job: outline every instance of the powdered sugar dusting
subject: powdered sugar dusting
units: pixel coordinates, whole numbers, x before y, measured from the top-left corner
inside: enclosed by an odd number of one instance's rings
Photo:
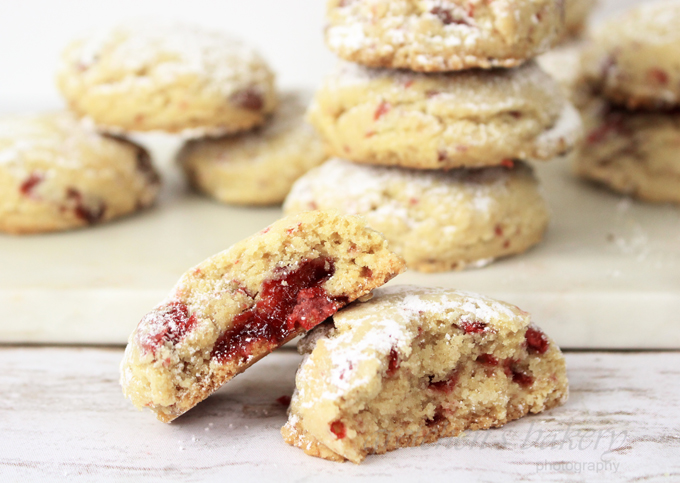
[[[442,320],[461,321],[481,321],[492,327],[500,324],[529,325],[529,318],[517,308],[478,294],[447,289],[406,286],[394,286],[377,289],[369,302],[356,303],[334,315],[335,330],[326,330],[315,342],[323,344],[331,360],[331,368],[322,398],[331,399],[346,396],[348,392],[366,385],[375,375],[375,371],[386,364],[391,350],[396,350],[400,357],[409,357],[411,344],[418,334],[416,321],[425,314],[433,314]],[[307,358],[300,366],[298,377],[305,377],[306,365],[313,364],[313,358]],[[309,352],[315,348],[312,344],[304,344]],[[381,361],[378,365],[369,361]]]
[[[86,163],[81,153],[82,143],[87,143],[95,148],[103,142],[105,138],[77,121],[73,116],[65,113],[48,113],[50,114],[16,115],[0,118],[0,164],[7,164],[22,171],[26,164],[32,161],[75,169],[84,167]]]
[[[333,206],[349,214],[358,214],[387,219],[391,217],[400,219],[411,227],[431,221],[421,218],[417,203],[423,195],[437,198],[440,205],[449,208],[456,205],[460,209],[469,209],[486,215],[493,207],[499,194],[507,190],[506,184],[513,174],[504,168],[496,167],[474,170],[459,169],[444,172],[438,171],[411,170],[403,168],[363,165],[335,158],[305,175],[295,183],[284,205],[284,210],[295,207]]]
[[[60,66],[61,71],[78,70],[82,76],[95,78],[104,73],[99,69],[105,69],[110,78],[105,82],[98,82],[97,89],[110,91],[125,90],[134,85],[149,90],[152,85],[163,87],[177,83],[184,79],[198,77],[210,80],[209,88],[220,90],[223,95],[228,96],[244,87],[266,84],[270,74],[263,61],[255,51],[238,40],[219,32],[208,31],[194,26],[171,22],[146,21],[138,20],[87,37],[76,42],[76,48],[68,50]]]

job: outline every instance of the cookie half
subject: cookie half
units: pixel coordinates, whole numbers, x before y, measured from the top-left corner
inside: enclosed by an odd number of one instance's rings
[[[332,322],[315,328],[298,347],[307,354],[296,374],[296,389],[289,411],[289,419],[281,431],[285,441],[304,450],[307,454],[331,460],[359,463],[368,455],[432,442],[442,437],[454,436],[465,430],[476,430],[497,427],[530,413],[539,413],[564,403],[569,396],[564,357],[555,343],[531,323],[529,314],[511,305],[474,294],[452,290],[399,286],[378,290],[370,301],[353,305],[334,315]]]
[[[179,153],[178,159],[193,186],[198,190],[221,202],[248,205],[260,205],[281,204],[294,182],[308,170],[321,164],[326,158],[324,145],[316,132],[303,118],[311,96],[300,92],[286,92],[281,99],[281,104],[270,120],[261,128],[252,132],[220,138],[211,138],[189,141]]]
[[[594,32],[590,47],[584,52],[582,64],[585,78],[609,100],[632,109],[640,108],[651,109],[676,107],[680,102],[680,31],[680,1],[672,0],[646,3],[607,21]]]
[[[477,70],[447,74],[427,74],[366,68],[342,62],[335,74],[329,77],[317,92],[309,112],[309,119],[327,143],[331,155],[361,163],[400,166],[419,169],[448,169],[462,167],[498,165],[505,159],[526,159],[549,160],[570,150],[581,137],[581,119],[562,93],[558,84],[532,62],[515,69]]]
[[[89,129],[68,113],[51,113],[47,114],[0,117],[0,231],[16,234],[27,234],[74,229],[105,222],[145,208],[153,204],[159,191],[160,181],[147,152],[141,147],[129,141],[100,134]]]
[[[564,8],[562,0],[498,0],[491,2],[484,0],[329,0],[327,4],[326,42],[329,48],[343,59],[373,67],[403,68],[416,71],[437,72],[476,68],[513,67],[547,50],[561,37],[564,27]]]
[[[88,117],[101,129],[113,132],[161,130],[196,137],[242,131],[262,124],[277,104],[273,73],[263,59],[251,48],[240,41],[223,34],[183,24],[136,22],[127,24],[72,42],[63,52],[57,75],[57,84],[72,110],[80,116]]]
[[[578,176],[601,184],[616,192],[634,197],[646,201],[680,203],[680,157],[678,149],[680,145],[680,115],[677,111],[667,112],[651,112],[643,111],[633,112],[618,108],[601,99],[592,99],[590,103],[584,110],[584,119],[587,129],[586,144],[574,157],[574,167]]]
[[[409,268],[425,272],[435,272],[483,266],[497,258],[523,252],[541,240],[549,222],[548,209],[531,168],[520,162],[510,163],[506,166],[477,169],[463,169],[439,172],[361,165],[338,159],[333,159],[308,173],[296,182],[284,205],[284,211],[289,214],[318,209],[323,210],[333,209],[345,214],[360,215],[370,226],[383,234],[395,251],[406,260]]]
[[[384,238],[356,218],[320,212],[314,212],[280,220],[261,232],[208,259],[184,274],[166,299],[143,318],[130,338],[121,367],[121,382],[125,395],[138,407],[149,407],[161,421],[169,422],[193,407],[229,380],[281,345],[323,321],[345,305],[379,287],[404,270],[404,262],[390,251]]]

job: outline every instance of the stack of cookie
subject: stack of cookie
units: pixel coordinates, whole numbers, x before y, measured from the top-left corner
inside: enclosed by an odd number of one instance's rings
[[[580,116],[562,94],[559,86],[531,60],[561,38],[564,28],[562,3],[551,0],[511,0],[493,3],[479,0],[420,1],[410,0],[340,0],[328,2],[327,45],[346,61],[319,89],[309,112],[309,119],[320,132],[335,159],[300,178],[283,206],[287,213],[316,209],[335,209],[345,213],[364,215],[372,227],[382,232],[413,269],[424,271],[441,271],[483,265],[499,257],[522,252],[540,241],[548,222],[548,212],[534,176],[525,160],[550,160],[570,150],[580,138]]]
[[[585,146],[575,159],[575,168],[578,175],[606,186],[614,191],[648,201],[680,203],[680,115],[677,110],[680,105],[680,31],[680,1],[674,0],[645,4],[608,21],[596,30],[582,58],[583,80],[590,90],[589,102],[583,107],[584,121],[588,133]]]

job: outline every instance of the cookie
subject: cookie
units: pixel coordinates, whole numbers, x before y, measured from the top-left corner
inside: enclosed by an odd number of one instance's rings
[[[576,38],[580,36],[585,28],[589,15],[597,4],[597,0],[564,0],[565,16],[565,38]]]
[[[37,115],[9,116],[0,118],[0,231],[15,234],[27,234],[74,229],[108,221],[137,211],[153,204],[160,188],[159,178],[151,163],[148,153],[141,147],[129,141],[99,134],[86,128],[68,113],[50,113]]]
[[[536,60],[541,69],[552,77],[561,87],[565,96],[570,100],[575,107],[580,108],[585,102],[586,104],[591,96],[592,88],[585,83],[581,75],[581,56],[586,43],[581,40],[570,40],[556,47],[550,51],[538,57]]]
[[[121,382],[125,394],[138,407],[149,407],[163,422],[169,422],[193,407],[229,380],[281,345],[323,321],[345,305],[370,292],[404,270],[404,262],[389,250],[383,237],[354,217],[315,212],[280,220],[259,233],[208,259],[184,274],[166,299],[143,318],[130,338],[121,367]]]
[[[411,269],[426,272],[435,272],[483,266],[497,258],[523,252],[540,241],[548,225],[549,213],[531,168],[519,162],[503,167],[436,172],[361,165],[338,159],[333,159],[308,173],[296,182],[284,205],[284,211],[289,214],[318,209],[325,210],[334,209],[343,214],[360,215],[371,227],[384,235],[394,251],[404,258]]]
[[[295,180],[312,168],[319,165],[327,158],[323,143],[311,126],[305,122],[304,115],[310,96],[297,92],[289,92],[282,95],[280,107],[264,127],[258,130],[240,135],[220,138],[211,138],[189,141],[179,153],[178,159],[193,186],[198,190],[221,202],[248,205],[261,205],[280,204],[285,198]]]
[[[362,163],[399,166],[421,169],[448,169],[461,167],[497,165],[507,159],[529,159],[548,160],[571,149],[582,133],[579,115],[563,96],[558,85],[532,62],[516,69],[478,70],[447,74],[427,74],[367,68],[346,63],[340,65],[336,74],[328,78],[317,92],[307,117],[327,143],[331,155]]]
[[[530,413],[539,413],[564,403],[569,395],[564,358],[556,344],[531,322],[529,314],[511,305],[474,294],[452,290],[398,286],[378,290],[370,301],[353,305],[335,314],[331,323],[320,325],[300,343],[301,352],[308,353],[296,373],[296,388],[289,410],[289,419],[281,431],[285,441],[304,450],[307,454],[331,460],[359,463],[368,455],[434,442],[439,438],[458,435],[463,431],[497,427]]]
[[[373,67],[401,68],[425,72],[440,72],[474,68],[513,67],[547,50],[561,37],[564,27],[564,8],[562,0],[498,0],[491,2],[484,0],[328,0],[327,5],[327,24],[325,35],[327,46],[343,59]]]
[[[239,41],[219,32],[208,31],[191,25],[163,23],[153,24],[137,22],[118,26],[110,30],[72,42],[63,52],[57,75],[58,86],[72,110],[80,116],[87,116],[101,129],[114,132],[160,130],[195,137],[243,131],[262,124],[278,103],[274,87],[274,76],[264,60],[252,49]]]
[[[680,29],[680,0],[647,3],[637,7],[604,23],[594,32],[591,46],[584,52],[582,64],[584,76],[595,88],[611,101],[632,109],[642,108],[646,109],[669,108],[677,106],[680,102]]]
[[[641,111],[633,112],[614,106],[600,99],[593,99],[583,114],[587,129],[586,145],[574,156],[574,167],[577,175],[585,179],[594,181],[616,192],[651,202],[667,202],[680,203],[680,157],[677,150],[680,145],[680,113],[676,111],[670,112],[653,112]]]

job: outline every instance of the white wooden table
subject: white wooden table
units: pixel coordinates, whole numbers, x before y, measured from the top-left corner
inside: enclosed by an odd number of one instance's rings
[[[334,463],[306,456],[301,450],[284,444],[279,432],[286,419],[285,408],[275,400],[281,396],[292,394],[295,370],[301,356],[284,349],[263,360],[181,418],[169,425],[158,422],[149,411],[139,412],[123,399],[117,380],[121,348],[37,348],[0,348],[0,388],[0,482],[23,482],[62,480],[95,482],[133,480],[174,482],[201,481],[345,481],[349,478],[377,481],[536,481],[680,481],[680,353],[567,353],[571,392],[568,404],[543,414],[527,417],[495,430],[466,433],[463,437],[444,439],[435,444],[370,457],[360,465]]]

